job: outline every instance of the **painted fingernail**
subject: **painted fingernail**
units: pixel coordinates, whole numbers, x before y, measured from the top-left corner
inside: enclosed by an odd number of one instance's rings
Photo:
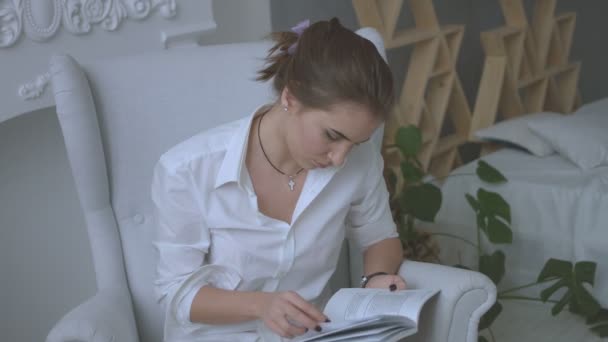
[[[315,329],[317,332],[321,332],[322,330],[323,329],[319,326],[316,326]]]
[[[397,288],[398,287],[394,284],[392,284],[389,286],[389,290],[391,291],[395,291]]]
[[[327,323],[331,322],[332,321],[328,318],[326,318],[325,321]]]

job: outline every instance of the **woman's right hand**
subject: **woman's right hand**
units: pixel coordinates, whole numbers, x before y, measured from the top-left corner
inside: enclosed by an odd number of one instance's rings
[[[263,301],[260,313],[260,318],[269,328],[282,337],[292,338],[303,334],[310,329],[321,331],[319,323],[330,321],[324,314],[294,291],[285,291],[287,292],[265,293],[265,300]]]

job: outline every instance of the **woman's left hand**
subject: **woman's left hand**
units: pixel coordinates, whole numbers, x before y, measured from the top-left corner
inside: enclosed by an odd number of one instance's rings
[[[392,291],[399,290],[403,290],[407,288],[407,285],[405,281],[401,276],[397,275],[378,275],[369,280],[365,287],[368,288],[381,288],[388,289]]]

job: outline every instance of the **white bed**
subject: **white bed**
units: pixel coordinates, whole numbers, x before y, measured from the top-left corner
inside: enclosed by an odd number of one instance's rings
[[[603,307],[608,307],[608,166],[603,166],[584,171],[558,154],[540,158],[520,150],[505,148],[481,158],[497,168],[508,178],[508,183],[497,186],[483,184],[475,174],[476,161],[465,165],[453,171],[442,186],[443,204],[434,224],[423,226],[435,232],[458,235],[475,242],[477,238],[475,216],[464,197],[465,193],[475,194],[479,187],[500,193],[511,206],[513,243],[505,245],[491,245],[482,236],[482,243],[488,252],[498,248],[506,253],[506,273],[498,287],[499,291],[534,282],[548,258],[556,258],[572,261],[597,261],[596,280],[592,293]],[[552,304],[514,300],[502,301],[503,311],[491,328],[497,341],[602,341],[591,332],[581,317],[573,315],[566,309],[557,317],[551,317]],[[445,264],[463,264],[476,267],[477,257],[475,250],[469,245],[451,237],[437,236],[441,249],[440,261]],[[537,297],[540,290],[546,288],[546,284],[524,290],[520,294]]]
[[[505,278],[501,287],[529,283],[535,280],[546,261],[551,258],[579,261],[587,260],[597,262],[596,281],[593,293],[604,307],[608,306],[608,223],[608,166],[602,166],[583,171],[557,153],[541,159],[526,152],[513,149],[503,149],[481,158],[503,172],[509,181],[505,185],[493,186],[483,184],[475,174],[476,162],[467,164],[453,171],[442,187],[444,197],[442,207],[432,228],[436,231],[464,236],[472,241],[476,240],[475,216],[464,197],[465,193],[475,194],[479,187],[500,193],[511,206],[513,243],[509,245],[496,246],[507,254],[506,266],[509,276]],[[475,250],[457,240],[441,237],[442,261],[450,263],[463,262],[470,265],[475,265]]]
[[[503,139],[528,149],[504,148],[480,158],[498,169],[508,180],[506,184],[492,185],[483,182],[476,176],[477,160],[453,170],[442,185],[443,202],[434,224],[422,224],[422,227],[443,235],[436,235],[441,247],[440,261],[445,264],[461,264],[477,268],[477,252],[471,245],[447,235],[457,235],[475,243],[477,239],[476,215],[465,199],[465,194],[475,195],[480,187],[501,194],[510,205],[513,236],[512,244],[498,245],[490,244],[482,233],[483,250],[490,253],[499,248],[506,254],[506,273],[498,287],[500,291],[535,282],[546,261],[555,258],[573,262],[592,261],[597,263],[594,287],[590,290],[604,308],[608,306],[608,137],[605,133],[608,128],[608,98],[584,106],[569,117],[545,115],[493,126],[494,139]],[[589,329],[582,318],[564,310],[556,319],[550,315],[552,304],[508,300],[503,302],[503,312],[492,327],[498,341],[536,341],[540,335],[552,341],[601,341]],[[547,143],[556,151],[541,158],[529,152],[543,143]],[[551,284],[547,283],[515,293],[538,298],[540,291]],[[541,129],[540,133],[547,133],[550,140],[535,140],[539,133],[529,129],[533,120]]]

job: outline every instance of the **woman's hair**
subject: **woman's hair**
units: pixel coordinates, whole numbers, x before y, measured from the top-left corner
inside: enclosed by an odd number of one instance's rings
[[[300,36],[294,32],[274,32],[272,37],[276,44],[269,50],[265,68],[258,72],[258,80],[265,81],[272,79],[275,91],[279,94],[286,86],[295,98],[308,108],[325,109],[342,102],[350,102],[367,107],[373,114],[385,118],[390,113],[394,100],[394,89],[391,71],[373,43],[341,25],[337,17],[327,21],[319,21],[306,28]]]

